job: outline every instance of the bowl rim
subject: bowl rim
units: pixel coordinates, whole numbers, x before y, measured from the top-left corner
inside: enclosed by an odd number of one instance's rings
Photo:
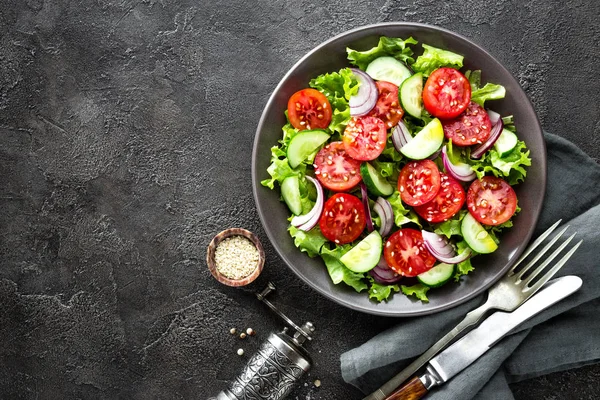
[[[216,280],[228,286],[235,287],[244,286],[254,281],[262,272],[264,265],[265,256],[263,247],[259,239],[254,233],[242,228],[230,228],[222,231],[213,237],[207,248],[207,252],[206,259],[209,270]],[[227,238],[236,236],[241,236],[251,241],[258,251],[258,259],[256,268],[248,275],[239,279],[232,279],[220,273],[216,267],[215,256],[216,249],[221,241]]]
[[[291,266],[287,256],[279,247],[276,236],[267,223],[265,212],[260,206],[258,190],[261,186],[257,169],[258,146],[261,132],[267,118],[267,112],[276,100],[276,95],[296,69],[315,53],[331,43],[358,32],[380,28],[401,27],[409,27],[427,29],[437,31],[460,39],[484,54],[495,62],[504,75],[522,91],[534,116],[533,121],[542,138],[541,143],[541,151],[543,155],[543,164],[540,170],[540,178],[543,191],[536,209],[532,211],[532,226],[523,237],[523,243],[527,244],[531,239],[540,216],[545,197],[545,192],[547,185],[547,150],[540,121],[536,111],[530,99],[512,73],[488,51],[468,38],[456,32],[434,25],[415,22],[382,22],[373,24],[365,25],[342,32],[315,46],[291,66],[272,91],[262,111],[255,133],[253,144],[251,172],[252,176],[253,195],[262,226],[277,253],[289,269],[304,282],[318,293],[349,309],[369,314],[388,317],[409,317],[422,316],[440,312],[455,307],[468,301],[487,290],[506,273],[526,248],[525,244],[518,247],[512,262],[509,262],[501,269],[486,283],[465,295],[453,300],[428,309],[402,312],[393,312],[365,307],[340,298],[329,292],[322,290],[313,282]]]

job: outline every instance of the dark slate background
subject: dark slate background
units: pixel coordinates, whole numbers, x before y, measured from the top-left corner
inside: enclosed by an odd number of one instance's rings
[[[341,352],[358,345],[397,321],[353,312],[322,298],[288,271],[268,243],[255,210],[250,177],[251,151],[255,128],[268,97],[288,68],[310,49],[331,36],[361,25],[387,21],[413,21],[435,24],[461,33],[489,50],[516,76],[530,97],[544,128],[574,141],[596,159],[600,158],[599,87],[597,74],[600,2],[587,0],[401,1],[332,1],[323,6],[307,0],[214,1],[172,0],[0,0],[0,399],[202,399],[223,389],[269,332],[284,326],[251,294],[271,279],[279,288],[272,301],[299,323],[310,319],[318,328],[310,348],[316,365],[290,399],[361,399],[360,394],[341,380],[338,359]],[[265,271],[256,283],[245,289],[226,288],[211,278],[205,263],[205,249],[216,232],[235,226],[251,229],[262,239],[268,256]],[[599,399],[600,366],[552,375],[514,385],[516,399]],[[256,329],[258,335],[242,342],[227,333],[231,327]],[[247,351],[242,358],[235,354],[240,346]],[[319,389],[312,385],[317,377],[323,383]]]

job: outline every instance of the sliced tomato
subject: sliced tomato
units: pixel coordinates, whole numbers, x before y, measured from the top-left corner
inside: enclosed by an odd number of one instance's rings
[[[461,114],[468,106],[471,98],[471,89],[470,84],[466,77],[460,72],[452,68],[444,67],[433,71],[426,81],[423,92],[423,105],[430,114],[441,119],[447,119],[454,118]]]
[[[429,202],[413,208],[419,215],[430,223],[437,223],[446,221],[456,214],[462,207],[465,201],[465,191],[459,182],[453,178],[441,172],[441,186],[439,191],[435,197]]]
[[[492,226],[499,225],[509,220],[513,215],[517,206],[517,197],[515,191],[507,182],[500,178],[492,176],[484,176],[483,178],[474,181],[468,189],[467,198],[467,206],[469,211],[473,217],[483,224]]]
[[[315,175],[322,185],[331,190],[336,191],[345,191],[350,189],[359,183],[361,179],[360,170],[361,162],[351,157],[346,151],[344,144],[338,141],[330,143],[320,150],[315,157],[314,163],[315,171]]]
[[[413,277],[431,269],[436,261],[435,257],[425,247],[421,232],[415,229],[405,228],[395,232],[387,239],[384,249],[384,257],[390,268],[394,270],[398,274],[409,277]]]
[[[401,199],[407,204],[413,206],[418,206],[428,202],[434,198],[438,192],[441,186],[440,173],[436,164],[430,160],[422,160],[418,161],[412,161],[405,165],[401,170],[398,182],[398,189],[401,195]]]
[[[384,81],[377,81],[376,84],[379,94],[377,102],[373,109],[369,114],[382,120],[388,129],[398,124],[404,114],[404,110],[401,107],[398,94],[398,86],[392,83]]]
[[[445,136],[458,146],[467,146],[484,143],[489,138],[492,126],[489,116],[485,109],[475,102],[470,102],[466,110],[455,119],[442,121]]]
[[[319,225],[322,233],[325,238],[338,244],[344,244],[352,242],[357,239],[365,228],[366,224],[366,219],[364,207],[360,199],[353,195],[345,193],[336,193],[325,202],[323,212],[319,221]]]
[[[332,111],[331,106],[326,96],[317,90],[311,88],[307,88],[294,93],[290,98],[288,102],[288,119],[293,127],[300,130],[311,129],[324,129],[328,127],[331,121]]]
[[[382,153],[385,148],[387,136],[386,128],[384,123],[381,119],[371,116],[365,116],[361,117],[355,117],[351,118],[345,129],[342,140],[346,150],[351,157],[357,160],[366,161],[372,160],[376,158]]]

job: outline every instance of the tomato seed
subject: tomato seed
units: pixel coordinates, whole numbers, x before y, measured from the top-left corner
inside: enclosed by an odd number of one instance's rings
[[[388,122],[387,124],[389,128],[390,126],[390,129],[393,125],[392,122]]]
[[[497,224],[498,221],[494,219],[492,219],[492,223],[495,224]]]
[[[316,108],[318,109],[316,110],[321,111],[322,109],[322,107],[320,106]]]
[[[354,222],[357,223],[361,222],[360,221],[358,216],[358,214],[355,218]]]
[[[474,143],[478,142],[477,141],[477,139],[475,138],[471,138],[471,142]]]
[[[404,186],[400,186],[399,190],[400,190],[401,193],[403,193],[405,189],[404,190]]]
[[[301,121],[300,124],[301,125],[303,126],[306,125],[306,121]]]
[[[323,172],[322,175],[323,178],[325,178],[329,175],[325,172]]]
[[[351,175],[355,175],[356,174],[356,170],[351,170],[350,173]]]
[[[344,175],[343,178],[343,180],[347,182],[349,179],[350,178],[346,175]]]
[[[452,200],[453,203],[457,203],[461,200],[458,198],[456,198]]]
[[[323,108],[327,108],[327,103],[323,103]]]
[[[330,165],[334,164],[333,163],[331,160],[327,160],[327,164]]]
[[[336,239],[333,241],[337,244],[339,244],[340,243],[338,239]]]

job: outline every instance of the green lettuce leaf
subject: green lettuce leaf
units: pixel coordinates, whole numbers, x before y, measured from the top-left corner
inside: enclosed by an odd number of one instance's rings
[[[309,231],[303,231],[298,229],[291,225],[290,224],[288,230],[294,241],[295,246],[297,247],[302,251],[307,253],[311,257],[315,257],[319,255],[323,246],[327,241],[327,240],[322,234],[318,226],[315,227]]]
[[[333,132],[342,134],[350,118],[349,98],[358,92],[359,84],[355,76],[349,68],[344,68],[337,72],[328,73],[320,75],[309,82],[309,86],[323,93],[328,99],[332,107],[332,120],[328,128]]]
[[[421,227],[418,215],[411,209],[406,209],[403,204],[401,200],[400,193],[396,190],[391,196],[387,198],[391,205],[394,213],[395,223],[398,227],[411,222],[416,224]]]
[[[495,176],[505,179],[510,185],[514,185],[524,180],[527,172],[525,167],[531,166],[530,152],[526,147],[525,143],[519,140],[514,150],[504,157],[500,157],[499,153],[492,147],[480,160],[470,160],[470,163],[479,178],[490,172]]]
[[[413,51],[409,45],[413,45],[419,43],[411,37],[405,40],[397,38],[380,37],[378,45],[367,51],[357,51],[350,48],[347,48],[348,59],[351,64],[355,65],[362,70],[365,70],[368,64],[378,57],[387,56],[391,56],[406,63],[411,63],[415,60],[412,57]]]
[[[481,85],[481,70],[475,70],[473,71],[469,70],[465,72],[465,77],[469,80],[472,92],[478,90]]]
[[[490,83],[486,83],[484,87],[476,90],[472,91],[471,100],[477,103],[483,107],[486,100],[493,100],[502,99],[505,97],[506,91],[502,85]]]
[[[401,292],[408,296],[414,295],[415,296],[420,300],[424,302],[428,302],[429,301],[427,295],[426,295],[430,288],[429,287],[422,284],[415,284],[417,285],[409,286],[401,285]]]
[[[464,261],[457,264],[456,266],[454,278],[457,282],[463,274],[465,275],[474,270],[474,268],[471,263],[471,258]],[[464,240],[456,243],[457,249],[457,254],[461,253],[469,247]],[[478,253],[473,252],[473,256]]]
[[[296,169],[292,169],[289,164],[287,157],[286,152],[276,145],[270,149],[272,154],[271,163],[267,169],[267,171],[271,177],[270,179],[266,179],[260,182],[262,185],[271,188],[269,189],[274,189],[275,182],[281,183],[287,177],[295,175],[303,175],[306,170],[306,164],[299,165]]]
[[[434,225],[434,233],[445,236],[448,238],[455,235],[462,236],[461,228],[461,224],[462,220],[468,211],[466,210],[461,210],[447,221]]]
[[[368,293],[370,298],[375,300],[379,302],[386,300],[388,300],[391,295],[395,292],[401,291],[399,285],[383,285],[375,282],[373,278],[369,276],[370,285]]]
[[[437,48],[425,44],[421,44],[424,49],[424,53],[416,59],[415,63],[411,66],[414,71],[422,73],[427,76],[431,74],[436,69],[443,67],[450,67],[458,69],[462,68],[464,56],[449,51]]]
[[[326,266],[333,283],[336,284],[343,282],[354,289],[355,291],[360,292],[368,288],[368,286],[364,280],[364,274],[351,271],[340,261],[340,257],[352,248],[351,245],[336,246],[332,249],[328,249],[326,245],[321,248],[321,256]]]

